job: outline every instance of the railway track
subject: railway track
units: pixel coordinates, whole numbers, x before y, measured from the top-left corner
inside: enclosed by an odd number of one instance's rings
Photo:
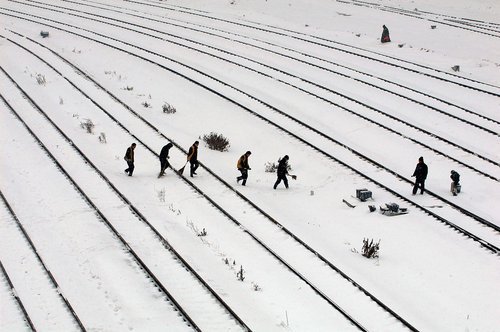
[[[380,53],[317,36],[287,29],[259,23],[257,22],[243,21],[246,23],[241,23],[225,19],[221,19],[204,13],[199,13],[194,11],[182,10],[186,14],[202,17],[210,20],[223,22],[233,25],[257,30],[279,36],[289,37],[296,40],[333,50],[350,55],[401,69],[414,73],[416,73],[442,81],[494,96],[500,97],[500,93],[492,90],[499,90],[498,86],[493,85],[439,70],[434,68]],[[133,0],[124,0],[127,2],[150,6],[167,10],[171,10],[180,11],[177,9],[173,9],[163,4],[160,5],[156,2],[144,2]],[[432,72],[441,74],[476,84],[493,88],[491,91],[480,87],[459,82],[432,74]],[[354,50],[348,50],[332,45],[337,45],[349,48]],[[401,65],[387,60],[390,60],[402,63]],[[411,68],[412,65],[420,69]],[[324,42],[333,44],[326,44]]]
[[[207,171],[209,171],[210,173],[210,171],[207,167]]]
[[[17,293],[16,289],[12,282],[10,277],[1,261],[0,262],[0,269],[6,280],[8,284],[11,295],[15,300],[19,308],[22,313],[24,321],[25,321],[27,326],[25,327],[29,327],[32,331],[36,331],[36,329],[29,315],[26,310],[24,305],[21,299]]]
[[[397,14],[413,18],[425,20],[430,22],[437,23],[485,35],[498,38],[500,37],[500,31],[495,23],[466,19],[444,14],[440,14],[416,9],[414,10],[407,10],[391,6],[381,5],[364,1],[360,1],[358,0],[354,1],[336,0],[342,3],[360,6]],[[431,16],[435,18],[429,18],[428,16]],[[477,29],[470,29],[475,28]]]
[[[319,131],[307,124],[264,102],[255,97],[248,94],[232,86],[230,87],[254,100],[256,100],[264,106],[289,118],[293,121],[305,127],[319,135],[347,149],[358,156],[379,168],[384,169],[395,176],[400,180],[404,181],[410,184],[413,182],[394,171],[389,169],[381,164],[357,151],[352,149],[340,142]],[[474,219],[479,222],[492,228],[498,231],[500,227],[493,223],[467,210],[448,200],[443,197],[429,191],[428,193],[456,209],[462,213]],[[152,54],[165,58],[171,61],[177,62],[176,61],[134,45],[132,45],[125,43],[127,45],[146,52]],[[200,73],[226,86],[230,86],[228,84],[205,73]],[[453,225],[462,231],[465,229],[450,222],[449,225]],[[434,216],[438,215],[424,208],[428,212]],[[249,111],[253,114],[257,114],[254,111],[247,109]],[[199,72],[197,69],[190,68],[197,72]],[[441,221],[447,220],[442,217]],[[188,67],[188,66],[178,63],[183,66]],[[469,236],[473,236],[469,231]],[[491,248],[495,248],[494,244]],[[292,137],[295,134],[291,133]],[[89,38],[88,36],[83,38]],[[105,36],[104,36],[106,38],[110,38]]]
[[[341,313],[345,317],[361,330],[365,331],[367,329],[358,322],[349,314],[337,304],[322,290],[315,285],[304,276],[304,273],[297,270],[289,263],[279,256],[281,255],[276,252],[243,225],[208,195],[193,184],[193,183],[186,180],[196,191],[218,209],[228,218],[238,226],[268,252],[277,259],[293,273],[307,284],[321,297]],[[364,289],[351,278],[344,273],[332,263],[325,260],[323,262],[319,261],[317,265],[321,266],[325,261],[329,264],[328,268],[342,277],[359,290],[361,294],[366,295],[386,312],[390,313],[399,321],[410,330],[417,331],[416,329],[397,314],[381,301]],[[122,125],[118,119],[108,113],[107,115],[124,130],[129,133],[143,146],[157,157],[157,154],[145,143],[138,137],[132,134],[127,128]],[[67,140],[72,142],[72,145],[77,148],[76,142],[68,137]],[[92,102],[103,111],[107,112],[94,101]],[[208,171],[215,176],[214,172],[203,166]],[[172,141],[177,148],[181,149],[175,141]],[[81,91],[87,98],[91,98],[82,91]],[[76,85],[72,84],[74,88],[79,89]],[[295,241],[301,240],[295,236]],[[156,127],[154,130],[161,133]],[[251,203],[247,198],[246,203]],[[226,183],[227,186],[231,187],[234,192],[234,189]],[[256,204],[252,204],[256,209]],[[92,163],[89,159],[87,162]],[[224,180],[219,177],[220,181]],[[306,244],[302,241],[305,246]]]
[[[82,321],[65,295],[63,290],[48,267],[44,260],[35,246],[31,238],[4,195],[2,191],[0,191],[0,196],[2,203],[6,208],[11,217],[14,221],[22,236],[28,244],[29,249],[36,258],[43,271],[49,280],[51,285],[56,291],[58,298],[65,305],[63,305],[73,320],[74,327],[78,327],[79,330],[83,331],[87,330]],[[25,317],[26,322],[33,331],[37,330],[28,312],[29,308],[27,310],[20,297],[20,294],[15,290],[13,282],[9,277],[3,265],[2,264],[2,269],[8,280],[8,282],[12,290],[12,294],[18,303]],[[4,102],[3,96],[0,95],[0,99]]]
[[[467,153],[494,165],[500,167],[499,163],[491,159],[449,140],[435,133],[412,124],[388,113],[379,108],[373,107],[364,102],[355,99],[325,86],[265,64],[206,44],[180,37],[175,37],[177,38],[236,57],[243,59],[272,70],[277,73],[289,76],[293,80],[297,79],[314,87],[348,100],[365,108],[371,111],[382,115],[391,121],[395,121],[435,139],[437,139],[453,147],[458,148]],[[352,109],[341,105],[337,102],[319,95],[309,90],[275,76],[272,76],[273,79],[304,93],[312,96],[364,120],[374,124],[392,133],[409,140],[413,143],[424,147],[435,153],[447,157],[455,162],[491,179],[498,181],[498,178],[462,161],[458,158],[453,157],[448,154],[430,146],[429,144],[422,143],[420,139],[413,138],[399,130],[392,129],[390,125],[366,116]],[[397,96],[440,113],[444,114],[455,120],[463,122],[469,125],[480,129],[496,137],[500,137],[500,133],[442,110],[435,107],[380,87],[370,83],[355,79],[369,86]],[[266,78],[270,75],[241,64],[204,51],[153,35],[148,36],[193,50],[243,68],[256,73]],[[127,24],[161,34],[165,34],[164,32],[115,19],[107,18],[118,22]],[[85,12],[85,14],[92,15],[102,18],[106,18],[103,16]],[[120,26],[117,27],[136,32],[139,31]],[[111,23],[97,20],[97,22],[107,24]],[[343,76],[348,76],[337,72],[334,73]],[[59,8],[70,9],[59,6],[53,6]],[[91,19],[83,16],[77,16],[86,19]],[[293,59],[297,61],[304,62],[298,59]],[[489,118],[488,121],[496,121]],[[329,70],[323,67],[322,70]]]
[[[194,330],[201,331],[200,327],[180,304],[148,265],[133,248],[136,246],[127,241],[124,237],[82,188],[66,170],[58,160],[15,110],[11,106],[1,94],[0,97],[10,110],[29,132],[39,145],[85,200],[112,232],[122,244],[124,248],[134,259],[140,267],[140,269],[165,297],[168,302],[172,304],[172,310],[176,312],[185,322],[189,326]],[[190,277],[195,278],[208,290],[227,311],[240,326],[242,330],[251,331],[238,316],[233,311],[208,285],[195,271],[194,269],[187,264],[186,260],[179,255],[166,239],[157,232],[157,240],[165,250],[171,254],[175,255],[169,268],[173,271],[173,267],[177,264],[177,268],[181,271],[189,271]],[[136,208],[121,194],[121,199],[124,199],[124,203],[128,205],[132,213],[146,223],[149,223]],[[36,108],[36,103],[28,96],[24,95],[31,102]],[[0,67],[1,71],[10,78],[6,72]],[[114,187],[108,180],[107,185]],[[90,159],[85,161],[91,165]],[[204,310],[209,311],[209,308],[205,307]],[[85,330],[83,323],[81,328]],[[186,276],[184,279],[180,278],[180,280],[186,280]],[[64,136],[63,132],[59,133]],[[73,144],[73,148],[77,148]],[[56,124],[52,123],[53,127]],[[71,144],[66,138],[67,142]]]
[[[493,228],[498,231],[498,226],[479,216],[471,212],[466,210],[444,198],[429,192],[432,195],[440,199],[444,202],[452,206],[457,209],[464,214],[469,216],[478,221]],[[387,169],[382,165],[359,153],[350,149],[351,152],[355,152],[360,157],[381,168]],[[401,180],[411,183],[411,181],[391,170],[389,170],[390,173],[395,175]],[[456,229],[460,231],[464,231],[474,237],[472,234],[466,231],[461,227],[454,224],[450,222],[449,225],[453,227],[457,227]],[[275,108],[261,101],[260,102],[275,111],[280,111]],[[425,211],[434,216],[437,216],[436,214],[424,208]],[[308,127],[314,131],[315,130],[306,124],[300,123]],[[142,48],[132,45],[127,45],[140,49]],[[322,133],[318,133],[323,136],[328,136]],[[481,242],[481,239],[476,237],[479,242]],[[149,51],[141,49],[149,53],[153,53]],[[251,96],[250,95],[250,98],[259,100]],[[296,119],[292,119],[295,121],[301,123]],[[442,217],[441,221],[447,220],[443,218]],[[496,248],[493,244],[493,246],[489,248]],[[437,219],[439,220],[441,217],[438,216]],[[214,79],[219,82],[221,80]],[[249,110],[250,112],[254,113],[253,111]],[[343,145],[338,142],[335,143]],[[164,56],[158,55],[160,56],[165,58]],[[492,250],[497,251],[497,249]],[[334,141],[336,140],[330,139]],[[286,114],[283,115],[287,116]]]

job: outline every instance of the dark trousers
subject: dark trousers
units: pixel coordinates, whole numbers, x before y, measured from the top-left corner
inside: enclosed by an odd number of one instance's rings
[[[134,167],[134,162],[132,161],[127,161],[128,168],[124,171],[130,176],[132,176],[135,166]]]
[[[161,165],[161,169],[159,175],[159,176],[163,176],[165,171],[169,166],[169,163],[166,158],[165,160],[160,160]]]
[[[241,176],[237,177],[237,181],[243,180],[242,183],[242,185],[246,185],[246,181],[248,177],[248,171],[247,169],[239,168],[241,169],[237,169],[241,172]]]
[[[414,196],[417,192],[420,186],[421,191],[421,194],[423,194],[425,189],[425,179],[416,179],[413,189],[413,194]]]
[[[192,161],[190,161],[190,176],[192,177],[196,174],[195,172],[196,170],[199,166],[199,162],[196,160]]]
[[[276,189],[279,183],[283,180],[285,187],[288,188],[288,181],[285,173],[285,175],[279,175],[278,173],[278,177],[276,182],[275,183],[273,188]]]

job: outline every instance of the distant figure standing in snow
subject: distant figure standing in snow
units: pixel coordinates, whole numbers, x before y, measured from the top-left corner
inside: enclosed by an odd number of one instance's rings
[[[166,169],[169,165],[169,163],[167,159],[169,159],[169,149],[174,145],[171,143],[166,144],[168,145],[163,146],[160,153],[159,158],[161,166],[161,169],[159,174],[158,177],[159,178],[163,176]]]
[[[287,177],[288,173],[288,163],[289,157],[290,156],[286,155],[281,159],[280,158],[279,163],[277,169],[277,179],[275,183],[273,188],[276,189],[279,183],[283,180],[285,186],[288,190],[288,181]]]
[[[381,38],[381,41],[382,43],[391,42],[389,34],[389,32],[388,28],[384,25],[383,26],[383,30]]]
[[[453,170],[452,169],[450,177],[452,180],[451,187],[450,189],[453,195],[455,196],[458,194],[459,190],[459,183],[460,177],[459,173]]]
[[[198,151],[199,141],[195,141],[193,145],[189,148],[187,159],[190,163],[190,176],[193,177],[193,175],[196,175],[196,170],[199,166],[199,163],[197,157]]]
[[[237,165],[237,169],[241,172],[241,176],[237,177],[237,182],[242,181],[242,185],[244,186],[246,185],[246,181],[248,177],[248,170],[250,170],[248,159],[252,152],[248,151],[246,153],[241,156],[238,160]]]
[[[415,183],[413,189],[413,194],[414,196],[417,192],[419,186],[421,190],[421,194],[423,194],[425,189],[425,182],[428,172],[428,168],[424,161],[423,157],[419,157],[419,161],[416,166],[415,170],[412,176],[412,177],[416,177]]]
[[[128,148],[124,157],[124,158],[127,163],[128,167],[129,168],[125,169],[125,173],[128,173],[129,176],[132,176],[134,169],[134,152],[136,145],[136,143],[132,143],[130,147]]]

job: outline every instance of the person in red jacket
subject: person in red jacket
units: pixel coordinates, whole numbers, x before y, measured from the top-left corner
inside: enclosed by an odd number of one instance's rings
[[[388,28],[384,25],[383,26],[383,30],[381,38],[381,41],[382,43],[391,42],[389,34],[389,32]]]

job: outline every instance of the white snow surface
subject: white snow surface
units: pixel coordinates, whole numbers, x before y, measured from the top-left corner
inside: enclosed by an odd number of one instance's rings
[[[0,192],[0,261],[6,271],[0,273],[0,331],[30,331],[27,319],[14,295],[18,297],[37,331],[182,331],[194,329],[174,307],[172,297],[202,331],[410,331],[500,331],[500,258],[488,245],[500,249],[500,184],[500,2],[493,0],[388,0],[352,1],[258,0],[17,1],[0,0]],[[273,190],[276,173],[266,172],[266,166],[287,154],[294,180]],[[425,194],[412,195],[412,174],[421,155],[429,168]],[[189,163],[181,177],[175,171],[186,163],[186,152],[196,139],[200,141],[198,175],[189,177]],[[247,150],[252,151],[247,186],[237,183],[236,161]],[[224,153],[208,149],[202,137],[212,132],[224,135],[231,144]],[[174,256],[171,247],[245,324],[240,324]],[[157,179],[161,146],[173,142],[166,176]],[[132,142],[136,142],[134,175],[125,176],[123,155]],[[380,242],[379,257],[368,259],[360,254],[364,238]],[[392,201],[409,210],[406,215],[384,216],[378,208]],[[461,174],[462,193],[451,196],[449,174],[452,169]],[[363,203],[353,196],[361,187],[371,190],[374,198]],[[379,43],[383,24],[390,29],[392,43]],[[391,310],[391,314],[363,293],[356,284]],[[95,125],[90,134],[81,125],[88,119]],[[175,114],[163,113],[166,102],[176,108]],[[457,228],[474,235],[479,241],[460,233]]]

